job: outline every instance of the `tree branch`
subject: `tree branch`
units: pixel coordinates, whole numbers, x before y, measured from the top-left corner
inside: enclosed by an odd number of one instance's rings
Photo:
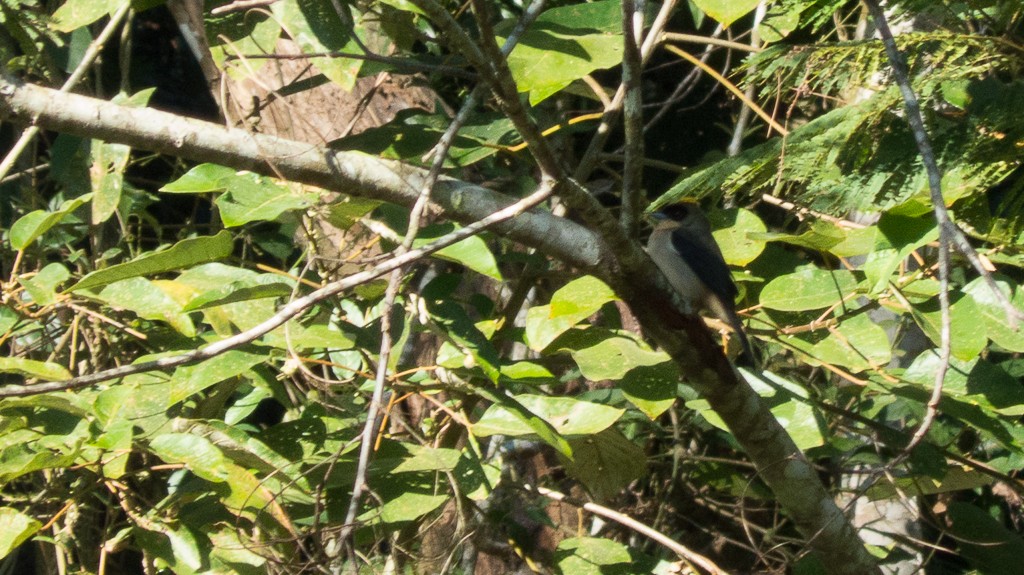
[[[515,199],[451,178],[441,178],[432,194],[431,209],[444,216],[470,225],[458,232],[474,233],[475,222],[492,224],[495,232],[605,279],[634,311],[647,334],[676,361],[687,378],[729,427],[783,507],[833,575],[861,575],[879,573],[877,566],[798,448],[751,387],[736,374],[699,318],[680,315],[672,292],[662,275],[635,242],[608,241],[603,228],[600,236],[583,226],[538,210],[526,211],[505,222],[486,221],[493,213],[516,204]],[[412,206],[427,175],[425,170],[355,152],[336,152],[274,137],[258,135],[148,109],[127,108],[83,96],[65,94],[0,78],[0,118],[34,124],[42,128],[109,141],[198,161],[213,162],[337,191]],[[361,282],[365,273],[376,277],[412,260],[415,251],[375,269],[345,278],[342,282]],[[555,180],[570,191],[566,195],[585,205],[585,191],[569,178]],[[582,215],[612,222],[622,239],[622,229],[606,212]],[[104,380],[123,376],[138,367],[128,366],[115,373],[105,372]],[[294,311],[302,302],[298,299],[278,312]],[[96,382],[80,378],[76,382],[82,386]],[[209,356],[190,355],[185,363]],[[213,345],[228,345],[231,338]],[[333,283],[331,289],[346,289]]]

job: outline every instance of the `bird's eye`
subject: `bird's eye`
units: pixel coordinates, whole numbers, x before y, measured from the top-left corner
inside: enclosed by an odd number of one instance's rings
[[[676,204],[666,208],[664,211],[669,218],[675,221],[683,221],[689,214],[690,207],[685,204]]]

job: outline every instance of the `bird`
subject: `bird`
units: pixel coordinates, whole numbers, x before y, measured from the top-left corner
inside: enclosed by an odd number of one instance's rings
[[[696,202],[685,201],[667,206],[651,214],[656,223],[647,244],[647,252],[681,297],[696,310],[704,309],[727,324],[739,339],[746,359],[753,363],[754,357],[751,346],[736,311],[735,301],[738,291],[719,247],[712,236],[710,223]]]

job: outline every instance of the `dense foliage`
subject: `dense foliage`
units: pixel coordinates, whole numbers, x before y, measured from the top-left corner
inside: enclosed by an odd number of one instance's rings
[[[941,309],[936,217],[907,111],[868,13],[857,2],[700,0],[644,6],[651,53],[632,88],[645,107],[620,114],[615,94],[624,78],[623,3],[398,0],[207,3],[188,38],[181,5],[139,0],[0,0],[0,101],[11,96],[16,81],[57,88],[78,71],[68,90],[135,110],[148,105],[180,116],[182,131],[153,132],[164,154],[119,138],[99,111],[92,126],[30,130],[8,103],[0,104],[0,230],[0,573],[296,573],[301,572],[566,573],[766,572],[841,572],[812,547],[743,452],[749,437],[736,437],[676,358],[659,349],[610,276],[616,265],[587,267],[496,229],[477,233],[392,271],[381,266],[471,224],[433,205],[415,207],[382,181],[354,190],[285,179],[258,151],[245,166],[196,161],[184,116],[205,117],[252,132],[299,140],[318,150],[351,151],[426,170],[424,199],[438,173],[518,200],[546,185],[549,168],[522,126],[537,125],[562,165],[616,217],[629,222],[629,168],[642,164],[648,207],[690,197],[704,202],[740,291],[739,305],[760,358],[740,371],[808,459],[882,564],[939,573],[1020,573],[1024,452],[1024,338],[982,275],[954,251],[947,310]],[[1024,78],[1024,9],[1019,2],[886,2],[941,170],[944,200],[1013,306],[1024,311]],[[556,198],[535,209],[555,214],[551,224],[596,250],[605,239],[576,204]],[[522,100],[509,104],[488,80],[509,73]],[[93,382],[74,378],[140,365],[150,368]],[[483,199],[469,192],[444,207],[452,214]],[[478,65],[462,37],[481,47],[491,66]],[[774,122],[746,114],[741,94]],[[242,338],[223,352],[176,360]],[[300,298],[347,280],[327,297]],[[892,521],[871,524],[875,503]],[[733,135],[742,149],[724,154]],[[444,136],[458,113],[461,129]]]

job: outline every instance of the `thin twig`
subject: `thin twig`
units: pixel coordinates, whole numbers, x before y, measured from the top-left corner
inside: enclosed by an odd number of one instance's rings
[[[734,84],[713,68],[687,52],[673,45],[666,45],[665,49],[679,56],[692,64],[701,68],[710,76],[731,92],[775,130],[779,133],[784,136],[788,135],[788,130],[778,123],[755,102],[749,98]]]
[[[84,76],[95,60],[106,43],[118,28],[131,9],[131,2],[125,2],[122,6],[116,11],[100,34],[88,47],[79,64],[68,79],[63,84],[59,91],[65,93],[73,89]],[[31,142],[41,129],[37,126],[33,125],[25,129],[21,136],[13,146],[0,164],[0,180],[5,178],[23,151]]]
[[[929,137],[925,129],[919,102],[911,86],[905,62],[897,47],[883,11],[876,0],[864,0],[878,29],[893,71],[893,77],[903,96],[909,123],[927,173],[930,195],[936,220],[940,228],[940,237],[943,230],[947,231],[949,241],[971,264],[988,285],[997,301],[1003,306],[1010,328],[1017,330],[1020,321],[1024,319],[1024,311],[1017,309],[1002,291],[963,232],[952,220],[946,207],[941,187],[941,175]]]
[[[680,33],[666,32],[661,36],[665,41],[706,45],[713,45],[727,48],[735,50],[755,53],[760,52],[761,48],[752,41],[750,45],[740,43],[711,36],[704,36]]]
[[[743,139],[752,114],[752,107],[744,106],[740,110],[731,141],[727,149],[727,155],[731,157],[738,155],[742,148]],[[765,0],[761,0],[755,10],[754,20],[750,35],[750,48],[755,52],[760,49],[761,39],[758,30],[762,20],[765,16],[767,8]],[[755,85],[751,84],[744,92],[747,100],[753,100],[755,93]],[[757,70],[756,65],[751,64],[747,72],[748,77],[753,76]]]
[[[666,547],[687,561],[698,566],[713,575],[723,575],[727,573],[708,558],[686,547],[662,533],[639,521],[619,512],[597,504],[576,499],[554,490],[539,486],[523,485],[524,489],[541,495],[559,502],[565,502],[605,518],[616,522]]]
[[[573,177],[579,181],[586,181],[595,168],[614,125],[618,118],[624,104],[625,96],[625,87],[621,83],[609,105],[605,106],[603,118],[574,172]],[[640,49],[642,62],[646,62],[662,37],[662,33],[676,5],[676,0],[666,0],[662,5],[643,42]]]
[[[346,277],[290,302],[269,319],[249,329],[194,351],[139,364],[128,365],[68,380],[28,385],[9,385],[0,387],[0,398],[22,396],[81,388],[101,382],[150,371],[172,368],[208,359],[247,344],[287,322],[317,303],[344,291],[367,282],[481,232],[491,226],[519,215],[549,198],[556,184],[554,180],[546,177],[532,194],[480,220],[450,233],[427,245],[382,263],[374,268]]]

